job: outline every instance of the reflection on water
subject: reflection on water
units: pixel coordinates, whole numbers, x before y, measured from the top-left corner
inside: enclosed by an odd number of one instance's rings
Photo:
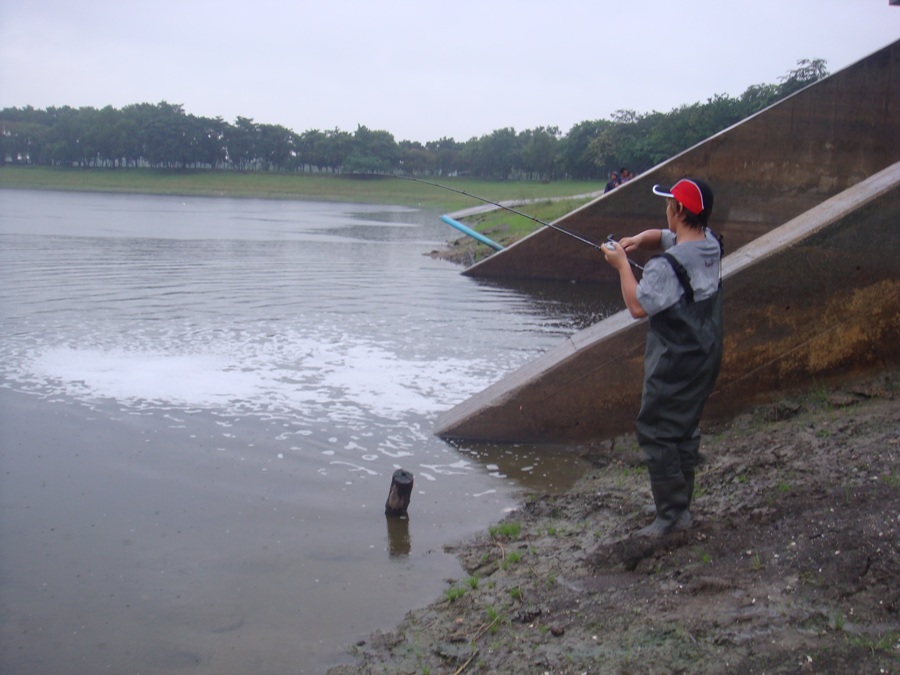
[[[558,494],[570,489],[583,474],[589,462],[586,458],[589,454],[586,449],[575,446],[512,444],[498,444],[465,442],[459,446],[460,453],[481,465],[492,476],[511,481],[530,492],[545,494]]]
[[[386,514],[385,518],[387,525],[387,529],[389,545],[389,553],[391,557],[408,556],[411,550],[411,541],[409,529],[409,516],[387,516]]]
[[[502,282],[491,280],[482,280],[482,284],[489,287],[514,291],[529,299],[549,324],[555,322],[558,328],[568,333],[587,328],[623,308],[623,302],[618,284],[603,286],[557,281],[509,280]],[[606,264],[603,260],[598,260],[598,264]]]
[[[517,289],[468,279],[456,266],[423,255],[452,237],[434,214],[396,207],[264,201],[4,191],[0,205],[0,382],[4,470],[0,492],[0,566],[5,614],[0,635],[0,671],[20,672],[35,664],[47,672],[162,671],[177,667],[203,673],[313,671],[346,644],[438,595],[440,579],[460,571],[441,546],[484,527],[514,505],[522,490],[561,490],[578,474],[580,461],[570,452],[524,447],[453,446],[432,436],[434,416],[499,379],[620,302],[588,288],[537,285]],[[409,517],[380,523],[391,474],[402,467],[416,476]]]

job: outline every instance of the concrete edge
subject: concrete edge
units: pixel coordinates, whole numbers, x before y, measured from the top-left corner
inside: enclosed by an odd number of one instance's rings
[[[578,357],[583,350],[592,349],[603,342],[630,330],[646,319],[634,320],[625,309],[569,337],[560,344],[478,393],[439,415],[434,427],[434,433],[439,436],[453,437],[453,430],[470,418],[488,408],[501,406],[525,387],[531,386],[560,365]],[[895,187],[900,181],[900,163],[899,161],[758,238],[723,259],[722,275],[723,281],[755,264],[799,243],[814,233],[828,226]],[[610,355],[611,362],[617,357]]]

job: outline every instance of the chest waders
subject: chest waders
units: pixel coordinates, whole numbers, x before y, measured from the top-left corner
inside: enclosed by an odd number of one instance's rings
[[[638,442],[643,451],[648,468],[657,515],[653,524],[637,532],[650,537],[690,526],[690,508],[700,444],[699,423],[704,406],[715,385],[722,359],[722,283],[711,297],[696,302],[687,271],[673,255],[664,252],[685,292],[676,304],[650,318],[645,357],[642,402],[636,425]]]

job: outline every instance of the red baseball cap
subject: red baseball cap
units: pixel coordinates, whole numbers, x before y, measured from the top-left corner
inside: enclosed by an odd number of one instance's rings
[[[659,185],[654,185],[652,189],[653,193],[659,196],[673,198],[683,205],[687,210],[698,216],[705,211],[707,215],[712,208],[713,200],[713,193],[708,184],[701,180],[689,178],[683,178],[669,188]]]

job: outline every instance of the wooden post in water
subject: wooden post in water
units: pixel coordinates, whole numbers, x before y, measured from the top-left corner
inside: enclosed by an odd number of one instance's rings
[[[398,516],[406,515],[411,498],[411,494],[414,482],[413,475],[409,472],[398,468],[393,474],[389,494],[385,506],[385,515]]]

